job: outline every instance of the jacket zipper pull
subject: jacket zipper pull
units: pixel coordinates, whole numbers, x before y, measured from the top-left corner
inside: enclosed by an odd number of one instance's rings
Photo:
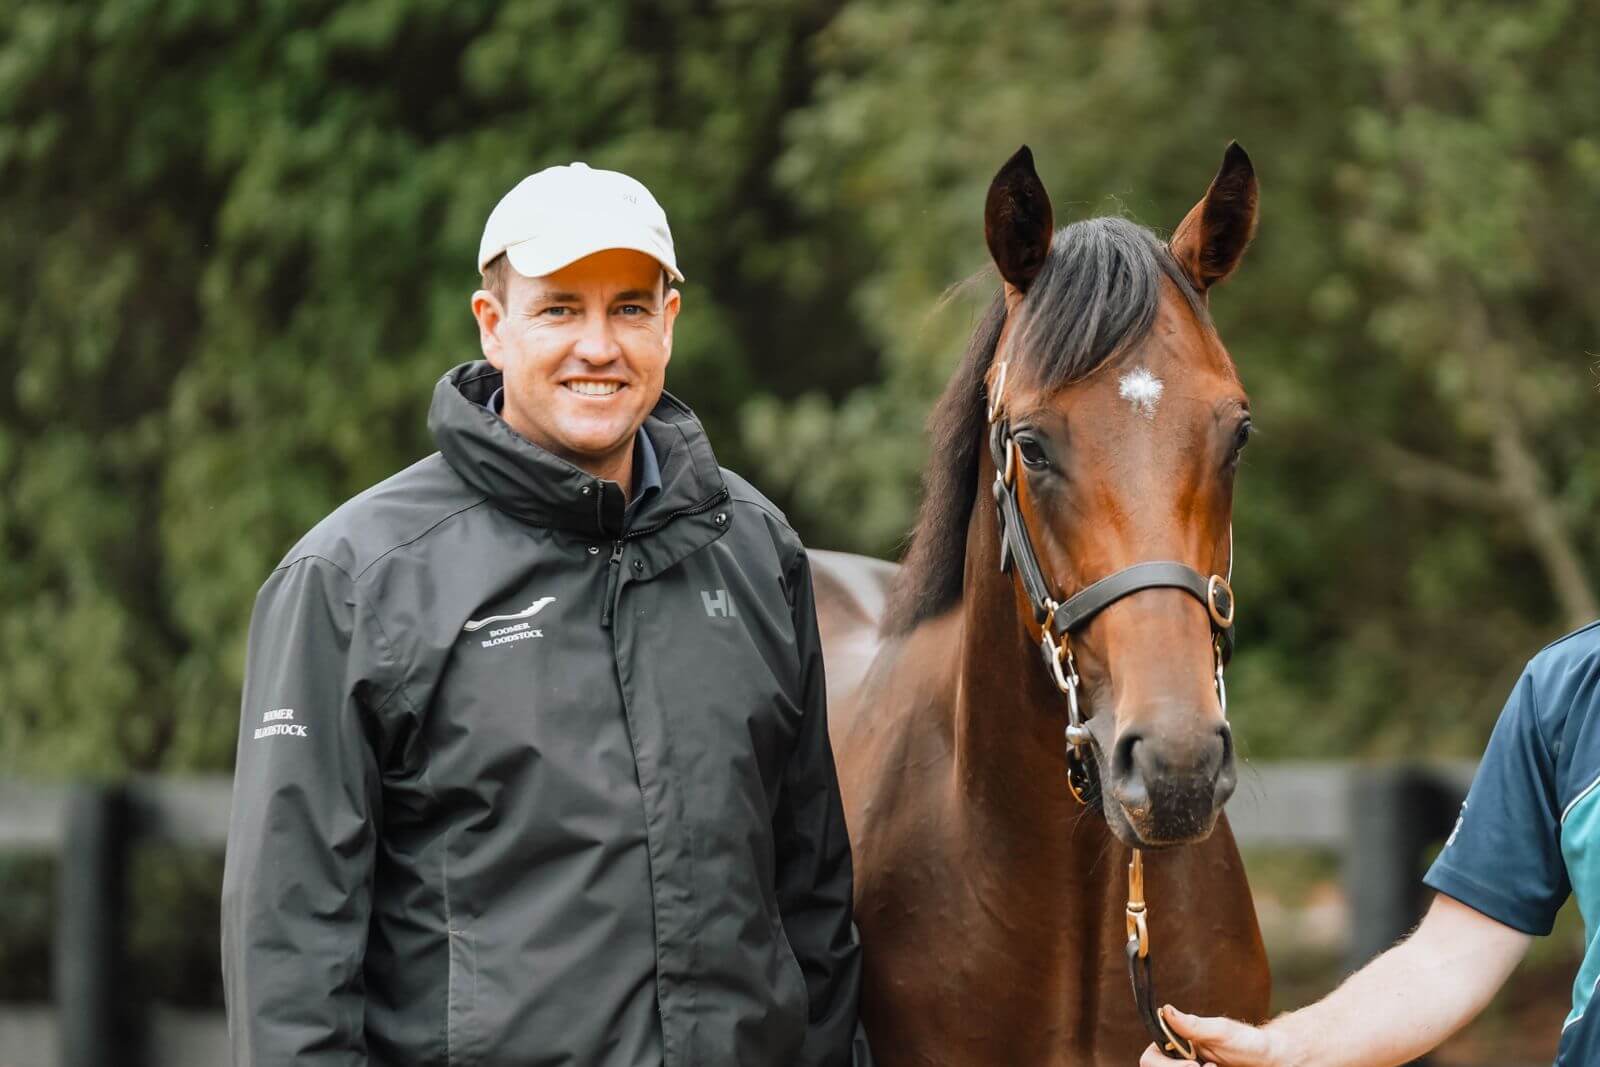
[[[624,543],[620,539],[614,542],[613,551],[609,559],[601,623],[602,627],[607,628],[611,627],[612,608],[617,588],[617,581],[621,568],[621,558],[623,553]]]

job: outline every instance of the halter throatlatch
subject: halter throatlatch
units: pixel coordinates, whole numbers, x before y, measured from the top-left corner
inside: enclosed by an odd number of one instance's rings
[[[1139,562],[1092,583],[1060,603],[1053,598],[1029,536],[1018,501],[1017,446],[1002,408],[1007,362],[1000,361],[988,405],[989,447],[997,474],[993,486],[1001,533],[1000,570],[1017,574],[1041,632],[1040,649],[1050,676],[1067,701],[1067,785],[1074,798],[1089,807],[1099,803],[1099,781],[1091,749],[1093,741],[1080,705],[1080,680],[1071,648],[1071,636],[1114,602],[1147,589],[1172,588],[1186,591],[1207,608],[1214,658],[1214,682],[1224,718],[1228,709],[1223,672],[1233,653],[1235,602],[1227,577],[1204,574],[1177,560]],[[1174,1033],[1156,1009],[1150,969],[1150,941],[1144,896],[1142,853],[1135,848],[1129,868],[1129,888],[1126,910],[1128,967],[1137,1011],[1158,1048],[1169,1058],[1195,1060],[1195,1047]],[[1232,566],[1232,538],[1230,529],[1229,570]]]

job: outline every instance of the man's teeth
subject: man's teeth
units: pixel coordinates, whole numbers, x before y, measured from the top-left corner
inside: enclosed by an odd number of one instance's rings
[[[620,387],[620,383],[614,382],[582,381],[570,381],[565,383],[568,388],[583,395],[600,396],[609,395],[616,392]]]

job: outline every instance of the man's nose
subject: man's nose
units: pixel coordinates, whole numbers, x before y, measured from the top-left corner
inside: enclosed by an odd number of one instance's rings
[[[620,353],[609,315],[603,314],[585,316],[582,330],[574,348],[575,355],[591,363],[605,363],[616,359]]]

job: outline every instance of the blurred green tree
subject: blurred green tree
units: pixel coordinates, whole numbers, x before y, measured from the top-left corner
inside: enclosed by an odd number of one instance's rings
[[[6,386],[0,399],[0,771],[226,767],[232,760],[244,635],[255,589],[291,542],[340,501],[433,449],[423,422],[433,381],[454,363],[478,356],[468,305],[478,233],[495,200],[531,169],[579,157],[636,174],[669,206],[688,283],[671,383],[706,419],[727,463],[747,460],[735,431],[738,405],[757,386],[783,394],[812,386],[837,395],[874,374],[874,351],[835,297],[867,263],[852,232],[795,225],[789,195],[771,180],[785,115],[808,100],[814,78],[808,43],[831,16],[831,6],[782,0],[758,5],[564,0],[354,0],[337,3],[22,3],[0,8],[0,254],[18,267],[0,301]]]
[[[1364,0],[1293,5],[1117,2],[929,6],[910,0],[859,0],[818,38],[822,75],[816,102],[795,115],[780,172],[819,224],[853,212],[882,259],[851,299],[884,348],[884,377],[841,400],[772,398],[746,407],[745,434],[767,457],[770,483],[797,500],[821,542],[892,552],[914,501],[918,429],[995,280],[946,288],[986,265],[981,230],[982,191],[997,165],[1022,141],[1033,145],[1062,220],[1120,211],[1165,232],[1200,195],[1229,137],[1251,150],[1263,183],[1262,233],[1239,275],[1212,298],[1218,322],[1253,396],[1259,439],[1247,457],[1236,512],[1243,643],[1232,686],[1245,751],[1260,755],[1477,753],[1523,658],[1550,638],[1595,616],[1597,452],[1589,444],[1600,259],[1600,178],[1591,104],[1600,97],[1600,35],[1590,6],[1569,2],[1451,4]]]
[[[18,1],[0,8],[0,249],[14,268],[0,320],[0,772],[226,767],[231,759],[244,636],[254,590],[290,542],[340,501],[432,449],[423,422],[431,382],[476,349],[466,303],[480,223],[501,192],[534,167],[578,157],[638,174],[668,206],[689,281],[671,384],[706,420],[722,456],[776,497],[812,544],[894,555],[916,504],[922,421],[992,287],[979,219],[987,179],[1019,142],[1033,145],[1063,220],[1117,210],[1164,231],[1198,198],[1230,137],[1248,146],[1264,182],[1262,235],[1240,274],[1213,298],[1219,324],[1252,393],[1260,438],[1247,457],[1236,514],[1243,635],[1233,686],[1241,739],[1253,756],[1477,750],[1521,660],[1564,627],[1596,615],[1600,460],[1586,444],[1600,303],[1600,146],[1588,115],[1600,93],[1600,22],[1577,0],[1271,3],[1123,0],[928,5],[917,0],[627,0],[359,0],[278,4]]]

